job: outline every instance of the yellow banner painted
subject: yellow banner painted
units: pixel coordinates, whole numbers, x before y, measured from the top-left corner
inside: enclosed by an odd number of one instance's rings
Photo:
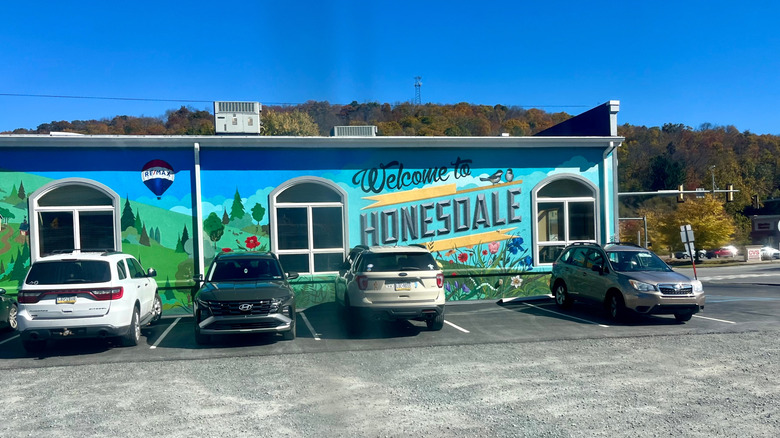
[[[425,243],[428,250],[432,252],[443,251],[465,247],[469,247],[481,244],[511,239],[516,236],[506,234],[516,229],[516,227],[511,228],[501,229],[483,233],[473,234],[448,239],[444,239]]]
[[[397,204],[419,201],[434,198],[455,195],[477,191],[495,189],[507,186],[516,185],[522,183],[522,180],[512,181],[512,182],[497,184],[481,187],[457,190],[456,184],[446,184],[433,187],[414,189],[406,191],[386,194],[363,197],[363,199],[377,201],[372,204],[362,208],[362,210]]]

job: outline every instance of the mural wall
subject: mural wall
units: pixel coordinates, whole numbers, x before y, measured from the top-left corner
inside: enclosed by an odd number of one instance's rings
[[[286,270],[303,273],[296,283],[300,308],[333,300],[333,282],[346,251],[356,245],[424,244],[441,264],[447,278],[445,288],[448,300],[470,300],[548,294],[549,264],[539,263],[533,244],[538,223],[532,191],[556,175],[573,175],[587,182],[597,190],[608,190],[604,177],[602,148],[579,148],[546,150],[538,148],[364,148],[206,148],[200,153],[202,214],[204,237],[201,247],[207,264],[218,252],[275,250]],[[122,197],[121,215],[122,250],[139,258],[145,268],[155,267],[166,313],[190,312],[190,289],[195,271],[195,241],[193,181],[194,161],[192,150],[147,147],[143,148],[103,148],[28,150],[4,150],[0,173],[0,214],[4,218],[0,235],[0,286],[14,293],[29,266],[29,221],[26,196],[52,180],[77,176],[103,183]],[[553,232],[544,239],[559,239]]]

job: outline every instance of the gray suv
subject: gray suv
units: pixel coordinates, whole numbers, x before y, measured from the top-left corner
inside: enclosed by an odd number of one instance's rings
[[[625,319],[631,311],[641,314],[673,314],[678,322],[689,321],[693,315],[704,308],[705,300],[701,282],[676,272],[650,250],[631,244],[610,243],[603,247],[594,243],[576,243],[565,248],[553,265],[550,287],[557,305],[562,308],[569,308],[574,300],[588,301],[602,304],[608,311],[611,318],[617,320]]]

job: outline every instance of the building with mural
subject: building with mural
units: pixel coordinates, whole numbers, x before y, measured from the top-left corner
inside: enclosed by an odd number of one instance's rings
[[[274,251],[286,269],[302,274],[295,282],[300,308],[333,300],[333,283],[347,251],[356,245],[424,244],[445,269],[447,300],[496,299],[549,293],[548,281],[551,264],[564,246],[575,241],[609,242],[618,234],[616,149],[624,139],[617,136],[618,102],[611,101],[531,137],[384,137],[380,136],[280,137],[248,135],[172,136],[0,135],[0,286],[13,294],[33,260],[55,251],[112,249],[134,254],[146,268],[155,267],[166,313],[189,313],[193,283],[217,253],[233,251]]]

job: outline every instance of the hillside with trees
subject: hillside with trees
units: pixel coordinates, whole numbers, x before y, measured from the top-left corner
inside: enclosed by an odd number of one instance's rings
[[[741,132],[732,126],[702,125],[696,128],[671,123],[658,127],[625,125],[619,126],[618,135],[625,137],[625,143],[618,149],[620,192],[671,190],[683,185],[686,190],[715,188],[724,189],[730,182],[738,191],[733,202],[725,203],[722,195],[709,201],[686,196],[687,209],[677,204],[674,197],[621,196],[621,217],[648,216],[651,239],[659,242],[654,248],[658,253],[679,249],[675,239],[662,237],[663,230],[674,230],[679,221],[694,220],[678,216],[689,210],[708,210],[714,217],[697,219],[703,228],[709,223],[718,224],[719,229],[702,232],[712,237],[711,246],[749,243],[749,216],[757,212],[752,196],[759,200],[780,197],[780,136]],[[311,101],[294,106],[263,106],[264,135],[328,136],[334,126],[355,125],[376,125],[380,136],[496,136],[506,133],[512,136],[530,136],[571,117],[567,112],[549,113],[541,110],[499,105],[479,105],[464,103],[442,105],[430,104],[416,106],[410,103],[390,104],[352,102],[346,105]],[[158,118],[123,116],[100,120],[51,122],[39,125],[36,130],[16,129],[13,134],[45,134],[56,131],[100,135],[214,135],[213,113],[183,106]],[[621,223],[623,240],[636,240],[636,223]]]

